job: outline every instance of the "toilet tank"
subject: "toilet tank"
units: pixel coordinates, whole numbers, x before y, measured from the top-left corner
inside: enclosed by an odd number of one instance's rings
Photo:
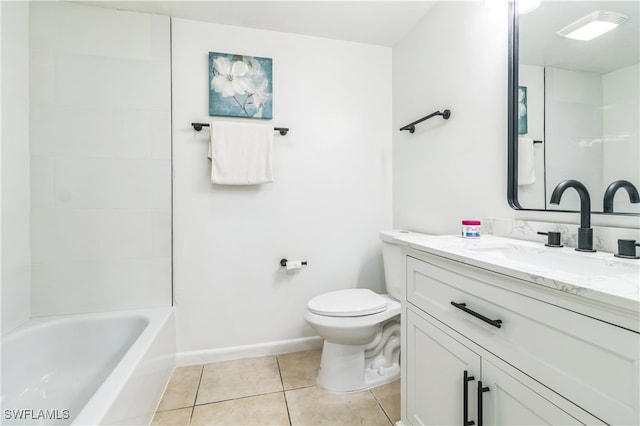
[[[402,281],[402,263],[401,247],[393,242],[393,237],[397,236],[406,235],[408,231],[393,230],[391,231],[384,231],[380,232],[380,237],[382,244],[382,248],[383,260],[386,288],[387,293],[394,298],[399,300],[401,296]]]

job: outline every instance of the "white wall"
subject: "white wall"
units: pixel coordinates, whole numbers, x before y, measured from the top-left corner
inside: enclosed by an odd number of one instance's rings
[[[2,334],[29,319],[30,287],[29,216],[29,84],[28,76],[29,64],[28,26],[29,6],[27,2],[0,2],[2,53],[2,70],[1,91],[2,95],[1,126],[2,130],[1,163],[2,194],[1,215],[1,272],[1,312]]]
[[[365,286],[380,292],[383,280],[378,231],[391,226],[391,48],[380,47],[304,36],[173,19],[174,257],[174,285],[179,353],[301,338],[315,335],[302,318],[308,299],[330,290]],[[274,183],[242,187],[213,186],[210,181],[210,162],[207,158],[208,129],[196,133],[189,123],[208,120],[208,55],[209,50],[273,58],[274,126],[290,127],[288,136],[274,135]],[[278,264],[282,257],[309,261],[307,269],[287,274]]]
[[[639,139],[640,129],[640,107],[640,65],[636,64],[602,76],[603,86],[603,123],[604,177],[601,195],[612,181],[621,179],[628,180],[640,190],[640,143]],[[640,213],[640,204],[630,204],[627,192],[622,190],[614,197],[614,211]]]
[[[490,216],[513,217],[513,211],[508,207],[506,195],[507,109],[507,19],[506,2],[496,2],[497,8],[487,8],[483,2],[438,2],[410,33],[393,48],[394,223],[397,227],[437,234],[460,233],[460,220]],[[436,117],[417,125],[415,134],[397,131],[401,126],[430,113],[447,107],[453,112],[449,121]]]
[[[127,12],[62,2],[31,3],[30,29],[31,67],[31,185],[32,315],[38,316],[171,305],[171,222],[170,39],[169,18],[160,16]]]

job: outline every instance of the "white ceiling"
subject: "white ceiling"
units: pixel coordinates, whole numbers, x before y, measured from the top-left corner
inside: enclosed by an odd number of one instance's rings
[[[310,1],[303,0],[291,1],[217,1],[97,1],[85,0],[77,2],[97,6],[164,15],[229,25],[293,33],[386,46],[392,46],[405,36],[436,2],[434,1]]]

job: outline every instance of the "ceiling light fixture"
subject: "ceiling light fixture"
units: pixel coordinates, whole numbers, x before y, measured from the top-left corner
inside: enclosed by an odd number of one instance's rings
[[[615,28],[627,20],[628,17],[620,13],[607,11],[595,11],[563,28],[556,34],[569,38],[579,40],[590,40],[603,34]]]

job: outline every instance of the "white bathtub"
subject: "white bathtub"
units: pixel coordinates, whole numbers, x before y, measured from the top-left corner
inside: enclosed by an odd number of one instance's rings
[[[1,424],[13,424],[96,425],[101,424],[149,424],[175,363],[175,321],[172,307],[155,309],[83,315],[75,315],[34,319],[2,337]]]

